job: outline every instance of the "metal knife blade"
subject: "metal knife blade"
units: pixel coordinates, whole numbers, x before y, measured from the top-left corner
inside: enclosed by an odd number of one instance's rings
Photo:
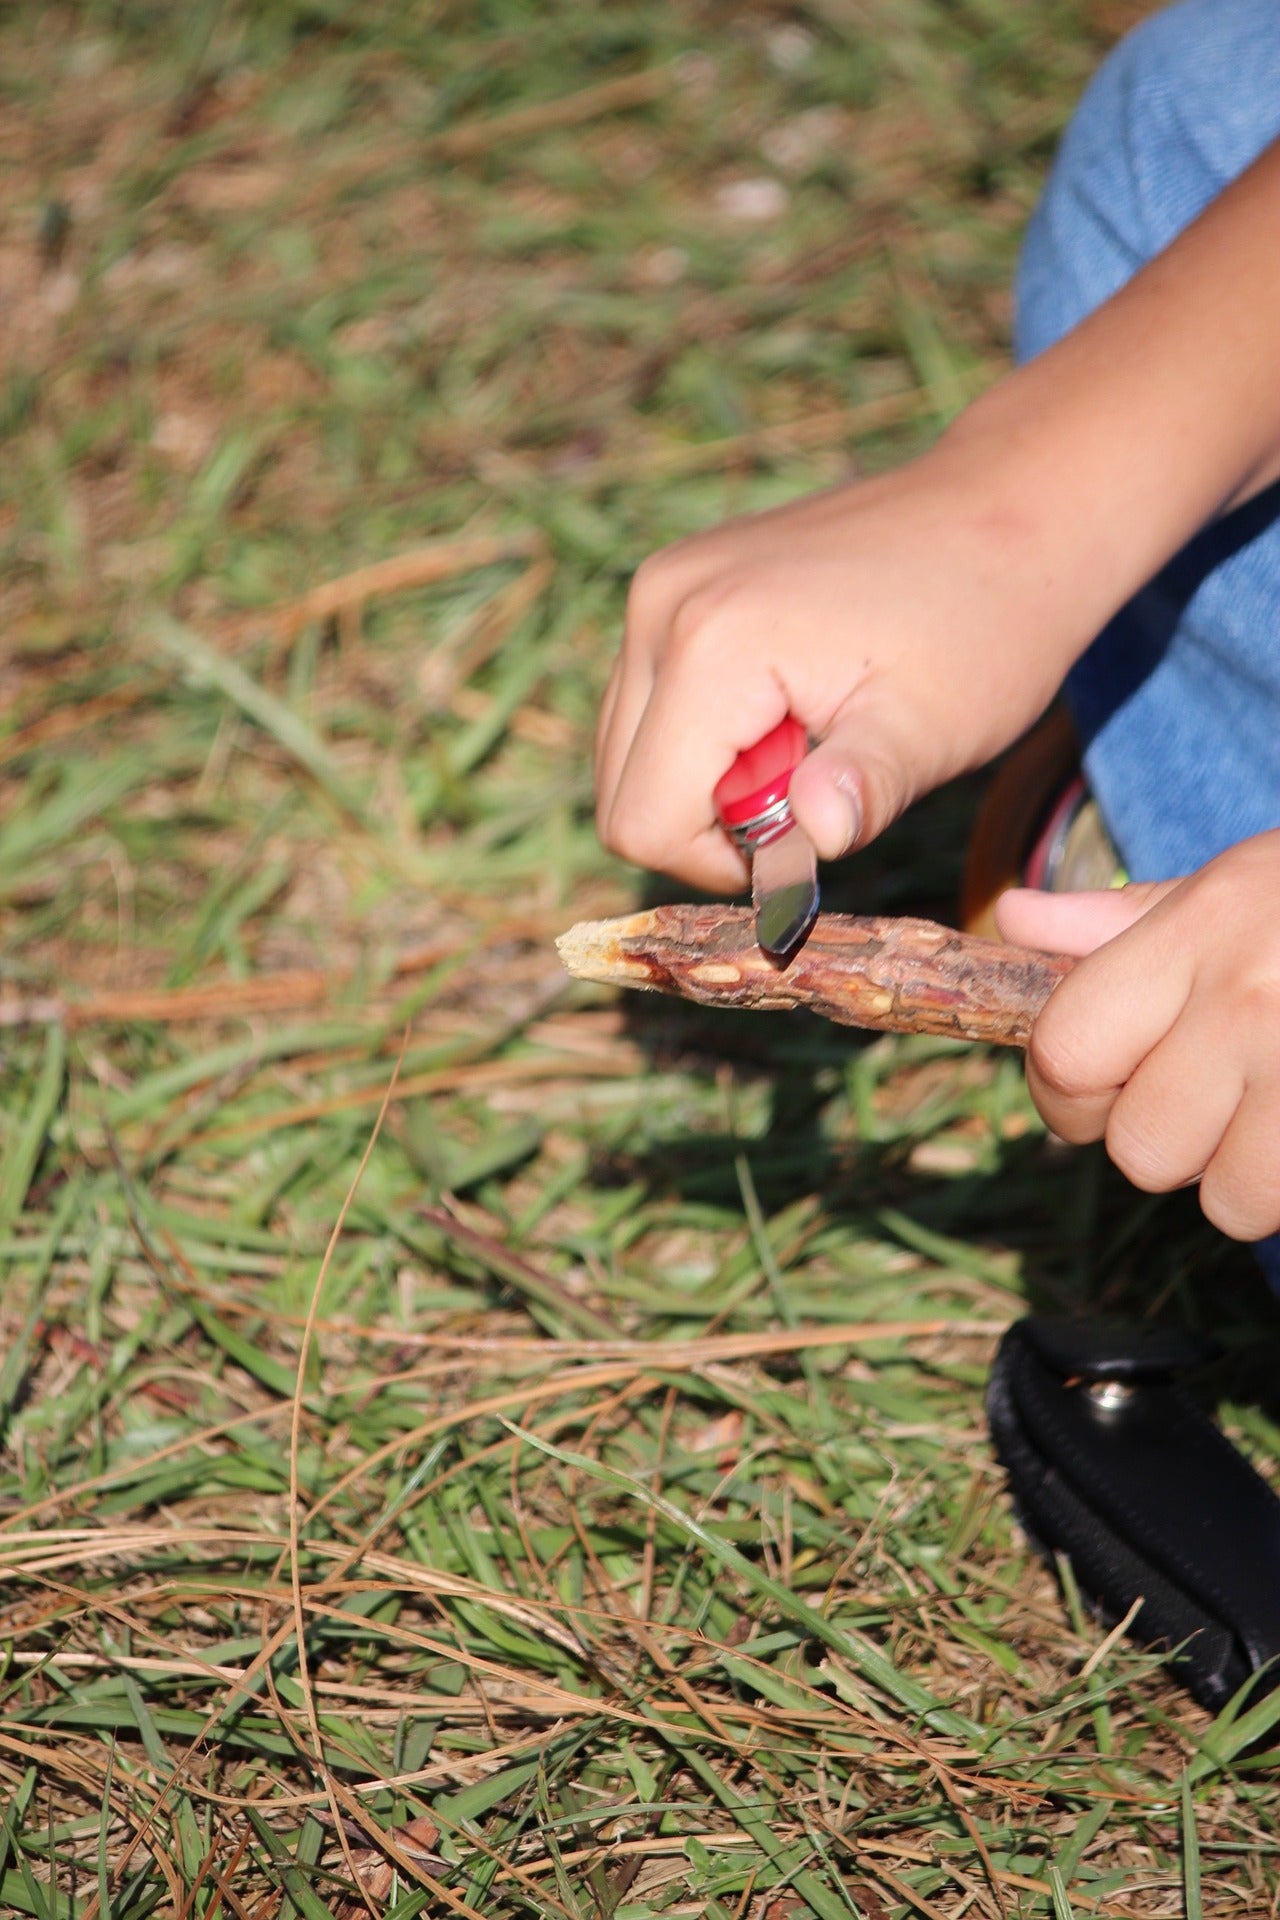
[[[806,939],[818,912],[817,864],[813,846],[795,824],[788,797],[791,775],[807,751],[807,734],[799,721],[789,715],[751,747],[741,751],[715,787],[713,797],[718,819],[750,864],[757,939],[764,953],[784,967]]]
[[[804,944],[819,911],[819,890],[816,854],[806,835],[793,823],[781,833],[757,846],[752,853],[752,896],[758,945],[775,961],[784,966]]]

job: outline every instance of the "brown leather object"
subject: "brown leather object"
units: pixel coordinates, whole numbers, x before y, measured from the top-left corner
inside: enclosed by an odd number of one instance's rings
[[[1079,744],[1066,710],[1056,706],[1013,747],[999,766],[982,801],[969,844],[961,886],[959,920],[965,931],[990,940],[998,939],[994,913],[995,901],[1004,890],[1022,883],[1026,861],[1057,797],[1079,769]]]

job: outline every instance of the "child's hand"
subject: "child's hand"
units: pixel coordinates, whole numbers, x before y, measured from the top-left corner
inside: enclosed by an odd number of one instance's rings
[[[1241,842],[1186,879],[1107,892],[1053,895],[1016,890],[1003,896],[996,911],[1002,936],[1015,943],[1089,956],[1055,990],[1033,1031],[1026,1068],[1032,1096],[1051,1129],[1073,1144],[1104,1138],[1112,1160],[1138,1188],[1159,1193],[1199,1180],[1202,1211],[1231,1237],[1252,1241],[1280,1229],[1280,830]]]
[[[743,881],[743,864],[713,820],[712,788],[736,756],[791,712],[821,744],[796,773],[791,790],[795,816],[827,858],[875,835],[929,786],[993,756],[1047,706],[1072,663],[1111,616],[1201,527],[1280,477],[1280,384],[1274,377],[1280,298],[1274,248],[1280,139],[1167,249],[1064,339],[981,395],[930,452],[893,474],[834,491],[684,541],[647,561],[635,579],[623,649],[602,709],[597,756],[600,834],[615,851],[714,889]]]
[[[994,483],[995,461],[944,440],[932,452],[894,473],[739,520],[671,546],[643,563],[632,586],[623,648],[606,695],[597,740],[598,816],[602,840],[624,856],[713,890],[732,890],[744,882],[744,865],[715,820],[711,790],[735,757],[791,712],[820,744],[792,779],[793,811],[823,857],[835,858],[887,826],[918,794],[997,753],[1047,705],[1088,628],[1088,612],[1070,622],[1070,643],[1056,648],[1047,630],[1072,596],[1054,593],[1053,563],[1020,505],[1008,505]]]

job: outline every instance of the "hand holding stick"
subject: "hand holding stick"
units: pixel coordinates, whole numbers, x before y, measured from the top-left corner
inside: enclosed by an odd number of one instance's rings
[[[921,919],[820,914],[804,947],[781,969],[758,948],[751,910],[711,904],[666,906],[612,920],[578,923],[556,941],[561,957],[570,974],[603,983],[664,992],[712,1006],[774,1011],[806,1006],[836,1023],[875,1030],[935,1034],[1025,1048],[1037,1014],[1074,962],[1067,956],[1039,953],[984,940]]]

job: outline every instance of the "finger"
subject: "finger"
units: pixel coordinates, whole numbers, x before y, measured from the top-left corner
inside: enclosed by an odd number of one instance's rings
[[[1127,930],[1180,882],[1173,882],[1133,884],[1120,888],[1053,893],[1027,888],[1011,888],[997,899],[995,912],[1000,937],[1016,945],[1082,956]]]
[[[1119,1085],[1064,1090],[1053,1072],[1042,1072],[1035,1057],[1033,1031],[1032,1046],[1027,1050],[1026,1077],[1028,1090],[1035,1105],[1051,1132],[1073,1145],[1081,1145],[1100,1140],[1104,1137],[1112,1107],[1120,1091]]]
[[[650,555],[635,572],[628,592],[622,643],[607,686],[596,730],[595,753],[598,823],[605,843],[612,845],[607,826],[614,810],[618,786],[655,680],[657,663],[672,616],[679,603],[680,584],[685,568],[679,546]]]
[[[1146,1056],[1114,1099],[1104,1128],[1108,1155],[1132,1183],[1146,1192],[1166,1192],[1195,1181],[1212,1161],[1235,1117],[1245,1092],[1244,1071],[1219,1002],[1194,999],[1168,1035]]]
[[[794,815],[823,859],[835,859],[872,839],[890,825],[931,781],[882,714],[871,689],[864,686],[846,702],[817,745],[792,776],[790,795]]]
[[[605,765],[608,755],[608,745],[622,677],[622,667],[620,658],[614,662],[603,693],[595,727],[593,759],[598,803],[604,806],[612,795],[604,792]]]
[[[597,724],[595,751],[597,819],[602,839],[610,845],[608,826],[614,810],[621,775],[653,683],[653,672],[648,654],[640,649],[628,631],[610,677]]]
[[[864,835],[863,771],[837,740],[829,737],[811,752],[792,775],[789,797],[795,818],[822,859],[836,860],[854,848]]]
[[[678,711],[667,689],[659,682],[643,712],[619,776],[613,804],[603,831],[607,844],[637,865],[670,873],[708,891],[735,892],[749,884],[748,864],[716,817],[712,790],[743,747],[764,736],[782,715],[760,722],[749,739],[731,731],[726,743],[717,747],[711,727],[691,727],[682,706]]]
[[[737,618],[726,609],[709,608],[693,598],[673,615],[662,671],[641,687],[638,676],[623,681],[611,720],[610,754],[626,749],[617,770],[604,829],[610,846],[640,864],[674,873],[703,886],[722,890],[742,885],[746,865],[715,821],[713,789],[739,752],[766,736],[789,713],[788,693],[771,671],[755,662],[744,647]]]
[[[1243,1240],[1258,1240],[1280,1229],[1280,1084],[1269,1078],[1246,1084],[1242,1099],[1200,1181],[1200,1203],[1207,1218],[1228,1236]]]
[[[1028,1049],[1028,1081],[1037,1104],[1050,1126],[1068,1140],[1079,1142],[1100,1138],[1116,1094],[1182,1015],[1191,991],[1195,960],[1188,941],[1180,938],[1176,896],[1161,900],[1130,927],[1082,959],[1055,990],[1035,1024]]]

